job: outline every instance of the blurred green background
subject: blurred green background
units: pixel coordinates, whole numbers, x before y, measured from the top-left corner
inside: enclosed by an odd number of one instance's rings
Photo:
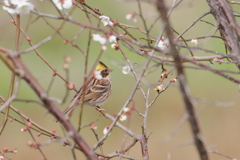
[[[216,151],[234,158],[239,158],[240,138],[240,113],[239,86],[233,82],[207,71],[191,69],[186,69],[187,76],[192,95],[195,97],[209,100],[213,103],[204,103],[196,101],[197,111],[200,110],[199,121],[206,146],[209,150]],[[178,88],[178,83],[175,83],[162,94],[151,108],[148,117],[148,133],[151,134],[148,143],[150,159],[155,160],[163,159],[180,160],[192,160],[199,159],[195,147],[192,143],[192,136],[187,120],[172,139],[165,143],[161,143],[173,130],[184,114],[185,110],[181,95]],[[135,80],[131,74],[127,75],[123,75],[121,69],[126,64],[122,56],[119,51],[112,50],[108,44],[108,49],[103,55],[101,59],[109,68],[113,69],[112,75],[113,91],[111,96],[107,103],[102,106],[110,115],[118,112],[128,98],[135,84]],[[77,49],[68,44],[64,44],[61,37],[57,36],[39,48],[40,53],[63,75],[66,75],[63,69],[64,59],[65,56],[69,56],[73,59],[70,65],[70,81],[75,84],[77,88],[81,87],[83,81],[85,57]],[[0,137],[0,150],[6,147],[10,149],[17,149],[19,153],[15,154],[6,153],[4,156],[12,159],[21,160],[31,159],[38,160],[44,159],[38,151],[27,146],[27,142],[32,139],[28,132],[22,132],[20,131],[23,126],[16,122],[8,122],[6,127],[3,133]],[[87,0],[86,3],[93,8],[99,8],[101,12],[119,22],[131,25],[135,25],[143,29],[143,25],[139,17],[137,23],[125,19],[125,14],[134,12],[139,13],[138,7],[136,1],[121,1],[103,0],[99,1]],[[170,19],[174,29],[180,33],[184,30],[195,20],[204,13],[209,10],[207,3],[201,0],[186,0],[174,9]],[[52,115],[48,114],[45,108],[33,103],[17,102],[13,102],[12,105],[21,110],[24,114],[49,130],[56,129],[58,134],[63,134],[59,124],[51,123]],[[21,26],[24,28],[29,27],[27,32],[35,45],[45,38],[55,32],[40,18],[36,20],[36,15],[27,15],[21,17]],[[44,88],[47,89],[52,77],[52,71],[33,51],[22,56],[23,60]],[[13,49],[15,37],[15,26],[10,22],[11,18],[6,12],[0,9],[0,31],[1,35],[0,42],[0,46],[6,48]],[[103,128],[112,123],[103,117],[94,109],[90,107],[84,107],[83,124],[87,124],[94,121],[98,128],[96,131],[101,138]],[[48,159],[73,159],[70,147],[64,147],[57,143],[41,147]],[[121,147],[123,138],[125,134],[122,130],[115,128],[109,137],[104,143],[103,148],[105,154],[112,153]],[[187,39],[214,34],[215,29],[212,26],[200,21],[183,36]],[[145,91],[150,87],[150,102],[155,97],[156,93],[153,89],[158,83],[161,71],[161,67],[158,70],[144,77],[142,85]],[[0,88],[0,94],[7,98],[11,77],[11,73],[7,67],[0,60],[0,75],[1,79]],[[50,91],[50,96],[62,99],[66,91],[66,84],[59,78],[55,76],[54,83]],[[209,39],[200,41],[198,46],[225,53],[223,42],[215,39]],[[149,26],[158,15],[154,6],[152,6],[146,3],[142,3],[143,14],[148,26]],[[137,134],[141,134],[141,126],[144,120],[135,112],[131,115],[129,128]],[[58,15],[50,2],[46,1],[33,1],[37,10],[44,13]],[[71,40],[80,31],[80,27],[66,22],[61,32],[65,36]],[[18,98],[31,99],[38,99],[35,94],[23,80],[22,80]],[[101,45],[97,42],[92,41],[91,44],[89,62],[89,71],[93,64],[100,50]],[[140,69],[145,63],[146,59],[139,56],[125,49],[128,58]],[[89,128],[85,128],[80,132],[90,146],[94,145],[97,141]],[[86,51],[88,38],[88,30],[86,29],[74,42]],[[134,97],[135,104],[138,110],[143,113],[145,109],[143,97],[140,91],[137,91]],[[141,152],[139,142],[126,154],[141,160]],[[72,16],[77,20],[88,24],[84,11],[75,10]],[[238,70],[233,64],[224,64],[220,65],[215,62],[212,67],[220,69]],[[70,100],[76,92],[70,90],[70,94],[66,103],[57,106],[62,110],[68,106]],[[225,160],[226,158],[209,152],[210,159],[215,160]],[[42,136],[37,138],[37,133],[33,131],[35,137],[38,142],[44,142],[49,140],[49,137]],[[61,20],[46,19],[56,28],[61,24]],[[158,35],[161,24],[158,22],[151,33],[153,35]],[[233,103],[230,107],[222,106],[217,106],[213,104],[214,102]],[[20,49],[23,50],[30,47],[23,37]],[[78,119],[77,109],[71,119],[76,127]],[[138,39],[144,35],[133,29],[129,29]],[[203,19],[209,21],[215,24],[213,17],[210,15]],[[208,53],[200,52],[194,52],[195,55],[202,56],[209,55]],[[84,159],[81,152],[76,151],[77,159]],[[167,84],[168,80],[176,76],[176,72],[162,84]],[[20,119],[14,112],[10,111],[10,115]],[[97,25],[98,22],[93,17],[93,24]],[[236,6],[234,9],[239,11],[240,6]],[[3,114],[0,114],[0,120],[3,121]],[[169,71],[172,66],[165,66]],[[180,51],[184,54],[188,53],[184,50]],[[240,79],[240,75],[232,75]],[[128,122],[120,122],[126,126]],[[131,142],[130,136],[126,142]],[[168,1],[170,6],[172,1]],[[210,62],[204,62],[206,65]]]

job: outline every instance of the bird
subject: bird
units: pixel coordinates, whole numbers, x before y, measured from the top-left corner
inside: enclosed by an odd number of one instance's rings
[[[99,106],[103,105],[108,99],[111,94],[112,90],[112,86],[110,78],[110,73],[113,71],[107,67],[103,62],[99,61],[98,65],[97,65],[95,70],[93,71],[91,76],[83,85],[77,92],[70,102],[70,104],[63,112],[64,115],[69,117],[69,114],[70,116],[72,110],[77,106],[83,103],[90,106],[94,106],[96,109],[101,111],[104,110],[99,107]],[[53,119],[52,122],[58,122],[58,119]]]

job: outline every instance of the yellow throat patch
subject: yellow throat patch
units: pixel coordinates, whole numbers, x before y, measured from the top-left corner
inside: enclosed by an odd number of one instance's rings
[[[97,64],[96,70],[100,70],[100,71],[104,70],[108,68],[103,62],[99,61],[98,66]]]

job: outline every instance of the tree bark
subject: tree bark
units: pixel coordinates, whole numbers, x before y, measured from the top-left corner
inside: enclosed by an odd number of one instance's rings
[[[240,29],[239,25],[236,20],[231,9],[227,3],[226,0],[206,0],[208,4],[210,7],[210,11],[211,13],[214,17],[218,25],[218,27],[220,34],[224,40],[225,45],[228,50],[232,60],[235,61],[235,63],[240,71],[240,53],[239,49],[240,49],[239,45]]]

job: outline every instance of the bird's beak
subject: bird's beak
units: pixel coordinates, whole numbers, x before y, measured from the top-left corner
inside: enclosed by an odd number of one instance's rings
[[[108,69],[110,73],[111,72],[114,71],[112,69]]]

